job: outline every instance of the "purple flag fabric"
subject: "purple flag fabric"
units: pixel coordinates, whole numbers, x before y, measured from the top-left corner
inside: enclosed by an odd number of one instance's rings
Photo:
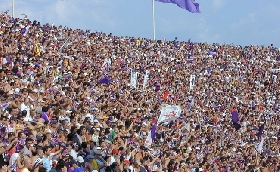
[[[232,117],[232,121],[236,123],[239,121],[238,116],[238,112],[234,110],[231,110]]]
[[[258,135],[257,133],[258,138],[260,138],[262,136],[264,128],[264,124],[263,124],[259,127],[258,131]]]
[[[105,76],[101,78],[98,82],[98,84],[110,84],[110,80],[109,80],[108,76]]]
[[[151,136],[153,142],[155,140],[156,126],[157,124],[155,122],[154,125],[152,127],[151,132]]]
[[[200,5],[193,0],[157,0],[155,1],[166,3],[171,3],[175,4],[179,7],[189,11],[189,12],[196,13],[200,13],[199,6]]]
[[[41,116],[41,118],[45,120],[47,122],[49,122],[49,118],[47,113],[45,112],[43,112]]]

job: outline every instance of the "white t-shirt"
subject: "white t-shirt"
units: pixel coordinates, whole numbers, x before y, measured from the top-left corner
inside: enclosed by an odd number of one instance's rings
[[[92,138],[94,142],[98,142],[99,136],[94,134],[93,133]]]
[[[27,112],[27,114],[25,118],[24,117],[24,121],[32,121],[32,119],[30,115],[30,107],[24,103],[21,103],[21,111],[26,110]]]
[[[72,149],[71,149],[70,154],[73,158],[75,161],[77,158],[78,153],[74,150]]]

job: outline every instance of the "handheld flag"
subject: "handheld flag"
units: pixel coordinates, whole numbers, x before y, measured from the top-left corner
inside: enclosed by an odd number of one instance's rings
[[[98,84],[110,84],[110,80],[109,80],[108,76],[103,76],[98,82]]]
[[[237,111],[235,109],[231,109],[232,119],[233,122],[237,123],[239,121],[238,116],[239,115]]]
[[[258,138],[260,138],[262,136],[264,128],[264,124],[263,124],[259,127],[258,131],[258,135],[257,133]]]
[[[166,91],[163,96],[163,100],[166,100],[169,94],[169,91]]]
[[[40,50],[37,43],[36,45],[35,43],[34,47],[35,51],[34,49],[35,53],[34,51],[35,56],[40,56]]]

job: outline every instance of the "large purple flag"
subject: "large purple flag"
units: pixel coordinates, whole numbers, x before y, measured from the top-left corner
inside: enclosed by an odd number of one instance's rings
[[[196,13],[200,13],[199,6],[200,5],[193,0],[155,0],[157,1],[165,3],[171,3],[175,4],[179,7],[189,11],[189,12]]]

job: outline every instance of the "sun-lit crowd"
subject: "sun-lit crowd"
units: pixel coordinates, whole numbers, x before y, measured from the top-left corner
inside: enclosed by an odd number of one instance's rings
[[[7,12],[0,15],[0,134],[0,172],[115,172],[251,172],[280,172],[280,166],[280,94],[278,73],[280,69],[280,50],[272,45],[266,47],[251,45],[243,47],[238,45],[198,43],[190,41],[180,41],[176,38],[171,41],[129,37],[121,37],[106,33],[83,30],[31,21],[25,16],[21,18],[12,18]],[[180,113],[159,123],[159,117],[167,105],[180,107]]]

